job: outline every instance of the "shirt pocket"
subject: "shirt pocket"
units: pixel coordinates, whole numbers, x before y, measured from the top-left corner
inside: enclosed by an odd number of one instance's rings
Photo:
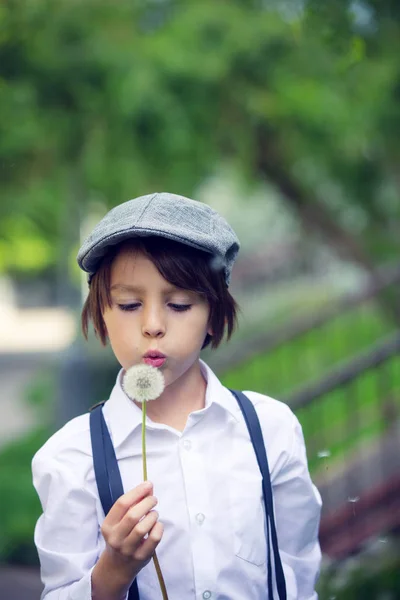
[[[235,555],[244,560],[255,565],[260,566],[266,562],[267,547],[265,533],[265,511],[262,490],[262,485],[261,474],[258,478],[255,474],[248,474],[240,480],[232,479],[229,486],[229,494],[230,514],[234,537],[234,547]]]

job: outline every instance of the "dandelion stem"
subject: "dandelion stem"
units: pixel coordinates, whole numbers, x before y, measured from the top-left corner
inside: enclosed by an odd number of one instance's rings
[[[155,552],[154,551],[153,558],[154,563],[156,570],[158,579],[162,594],[163,600],[168,600],[168,597],[166,588],[165,584],[157,556]]]
[[[142,402],[142,449],[143,471],[143,481],[147,481],[148,476],[147,475],[147,466],[146,443],[146,402]]]
[[[147,466],[146,443],[146,402],[142,402],[142,450],[143,472],[143,480],[147,482]],[[162,594],[163,600],[168,600],[167,590],[165,584],[156,552],[153,553],[153,559],[159,583]]]

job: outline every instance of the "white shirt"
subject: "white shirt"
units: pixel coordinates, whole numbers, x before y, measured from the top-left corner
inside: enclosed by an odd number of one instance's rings
[[[165,530],[157,552],[170,600],[265,600],[267,596],[267,577],[265,520],[260,471],[242,414],[236,400],[202,360],[201,369],[207,381],[205,408],[190,414],[183,432],[147,419],[148,478],[154,483],[154,494],[158,499],[157,508]],[[42,600],[91,600],[91,572],[105,546],[100,527],[104,518],[94,476],[88,413],[72,420],[52,436],[32,459],[33,481],[44,510],[35,527],[35,541],[39,555],[44,586]],[[309,476],[302,430],[296,417],[286,405],[261,394],[246,391],[258,414],[267,451],[273,490],[277,533],[289,600],[316,600],[315,585],[321,558],[318,536],[321,499]],[[103,411],[115,448],[125,492],[142,482],[141,432],[142,412],[124,393],[120,383],[121,372]],[[152,560],[138,575],[138,586],[141,600],[157,600],[162,598]]]

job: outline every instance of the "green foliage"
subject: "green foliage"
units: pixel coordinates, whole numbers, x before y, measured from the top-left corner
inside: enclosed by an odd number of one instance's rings
[[[353,383],[336,389],[309,406],[297,411],[297,415],[302,425],[305,438],[307,442],[307,452],[309,460],[309,467],[314,476],[318,475],[320,471],[330,468],[351,456],[355,449],[366,446],[375,440],[391,426],[393,415],[400,413],[400,357],[394,357],[375,370],[367,371],[355,379]],[[329,449],[329,458],[321,462],[318,452]]]
[[[357,556],[350,557],[347,561],[343,561],[327,565],[323,568],[321,576],[317,586],[319,600],[333,600],[337,598],[341,600],[379,600],[383,598],[398,598],[400,594],[400,581],[398,574],[400,565],[399,554],[399,543],[398,538],[389,536],[379,540],[375,540],[369,549]]]
[[[322,3],[256,3],[247,1],[134,3],[129,0],[79,2],[70,0],[25,2],[13,0],[3,3],[0,10],[0,172],[3,185],[0,206],[0,233],[4,240],[0,248],[0,269],[42,269],[55,263],[77,244],[80,219],[90,201],[100,198],[109,206],[150,190],[165,189],[192,194],[200,181],[227,159],[252,181],[268,175],[287,201],[294,201],[286,192],[297,186],[306,192],[307,202],[325,204],[333,218],[378,260],[392,256],[397,244],[393,222],[399,219],[397,166],[400,152],[397,132],[400,120],[398,106],[399,70],[399,13],[387,3],[363,2],[356,11],[352,2]],[[260,165],[273,155],[275,169],[266,173]]]
[[[257,356],[230,371],[223,374],[223,383],[229,387],[237,387],[243,382],[251,382],[252,389],[279,398],[287,398],[296,389],[317,380],[341,362],[351,358],[361,351],[366,350],[379,339],[392,331],[393,324],[383,315],[374,302],[368,302],[363,307],[340,313],[321,327],[309,330],[304,334]]]
[[[382,314],[373,301],[355,310],[340,314],[320,328],[312,330],[267,352],[262,353],[222,375],[222,382],[228,387],[236,389],[251,389],[282,400],[290,398],[290,393],[320,379],[334,368],[371,347],[375,342],[391,332],[393,326]],[[335,389],[297,412],[305,437],[310,469],[315,477],[322,470],[332,466],[363,444],[377,438],[391,423],[390,413],[400,411],[400,358],[395,356],[375,370],[366,371],[349,384]],[[321,463],[317,453],[329,449],[329,459]]]
[[[37,554],[33,542],[33,533],[35,524],[41,512],[40,502],[32,484],[31,463],[34,454],[44,443],[48,438],[50,434],[47,429],[38,429],[22,439],[16,441],[9,445],[0,452],[0,511],[2,516],[0,530],[0,561],[24,564],[37,564]]]

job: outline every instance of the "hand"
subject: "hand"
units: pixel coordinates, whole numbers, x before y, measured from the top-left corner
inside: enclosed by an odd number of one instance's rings
[[[154,509],[158,500],[152,495],[153,487],[151,483],[147,482],[139,485],[122,496],[117,500],[107,515],[102,525],[101,530],[106,543],[105,558],[109,566],[113,571],[117,570],[121,576],[121,580],[131,583],[138,573],[150,560],[163,535],[163,526],[158,520],[159,515]]]

